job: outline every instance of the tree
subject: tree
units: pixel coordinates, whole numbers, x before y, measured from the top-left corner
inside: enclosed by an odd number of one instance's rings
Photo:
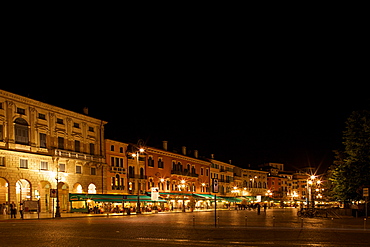
[[[329,172],[329,178],[331,185],[332,197],[335,199],[345,201],[362,199],[362,187],[370,185],[370,111],[362,110],[364,111],[357,111],[353,112],[346,122],[346,129],[343,133],[343,137],[344,151],[335,151],[336,156],[335,161]]]

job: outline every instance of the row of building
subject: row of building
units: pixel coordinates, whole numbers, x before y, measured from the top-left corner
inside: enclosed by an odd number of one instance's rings
[[[216,160],[213,155],[209,158],[199,158],[197,149],[189,153],[184,146],[179,153],[168,150],[168,143],[164,141],[162,148],[147,147],[140,143],[132,144],[104,138],[104,128],[107,122],[88,116],[5,91],[0,89],[0,204],[18,203],[25,201],[39,200],[40,210],[45,213],[54,210],[54,199],[56,189],[60,211],[85,211],[89,208],[98,207],[108,211],[113,208],[134,207],[141,208],[157,205],[162,209],[206,208],[211,206],[212,200],[216,194],[218,200],[223,201],[220,205],[234,203],[245,203],[249,201],[262,201],[283,200],[292,202],[307,199],[307,174],[284,172],[283,164],[273,163],[264,164],[259,170],[243,168]],[[213,179],[218,181],[218,191],[214,194]],[[159,198],[155,200],[150,195],[159,191]]]

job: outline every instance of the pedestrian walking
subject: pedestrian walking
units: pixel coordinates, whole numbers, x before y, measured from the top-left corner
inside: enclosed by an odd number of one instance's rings
[[[2,212],[5,217],[7,214],[7,206],[4,202],[3,205]]]
[[[19,210],[21,218],[22,220],[23,218],[23,203],[20,203],[20,207]]]
[[[12,217],[16,218],[16,205],[13,201],[10,205],[10,210],[11,218],[14,218]]]
[[[265,214],[266,212],[267,206],[266,202],[263,206],[264,210]]]
[[[260,215],[260,213],[261,207],[259,203],[257,203],[256,207],[257,205],[257,214]]]

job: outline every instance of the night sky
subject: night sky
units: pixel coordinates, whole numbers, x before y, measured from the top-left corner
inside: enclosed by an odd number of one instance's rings
[[[149,146],[160,147],[163,140],[168,141],[170,150],[181,150],[181,146],[186,146],[188,150],[199,149],[199,155],[209,157],[213,153],[216,159],[243,167],[255,167],[264,162],[283,162],[290,169],[306,166],[319,166],[323,169],[333,163],[333,149],[340,148],[346,120],[353,110],[369,108],[368,66],[365,62],[366,33],[357,25],[352,25],[346,20],[306,21],[298,22],[288,19],[284,23],[273,21],[263,23],[259,20],[251,23],[240,22],[228,26],[226,21],[197,23],[193,27],[187,22],[158,25],[150,21],[140,28],[128,26],[117,29],[108,25],[80,26],[71,29],[53,28],[48,30],[47,39],[41,39],[44,30],[33,26],[29,33],[28,40],[11,38],[3,57],[2,78],[0,88],[48,103],[82,113],[83,106],[89,107],[89,115],[109,122],[106,126],[106,138],[127,142],[136,142],[142,138]]]

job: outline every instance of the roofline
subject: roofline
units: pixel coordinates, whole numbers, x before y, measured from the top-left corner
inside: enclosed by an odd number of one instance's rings
[[[0,96],[1,96],[12,99],[16,101],[19,101],[26,104],[47,109],[55,112],[55,109],[51,109],[51,107],[57,108],[58,109],[60,113],[62,113],[66,115],[70,115],[73,117],[77,118],[81,118],[81,116],[84,116],[85,118],[89,118],[91,122],[95,122],[96,123],[100,122],[103,126],[109,122],[97,118],[91,117],[91,116],[76,112],[50,104],[39,101],[28,97],[10,92],[0,89]]]

